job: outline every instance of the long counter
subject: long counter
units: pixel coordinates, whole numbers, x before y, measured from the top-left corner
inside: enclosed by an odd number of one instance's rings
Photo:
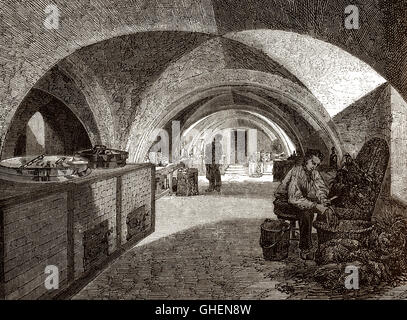
[[[102,269],[110,261],[154,231],[155,223],[155,167],[150,164],[130,164],[122,168],[93,170],[88,176],[60,183],[19,183],[0,180],[0,299],[38,299],[61,298]],[[49,289],[46,284],[51,274],[46,271],[50,267],[58,271],[58,289],[53,288]]]

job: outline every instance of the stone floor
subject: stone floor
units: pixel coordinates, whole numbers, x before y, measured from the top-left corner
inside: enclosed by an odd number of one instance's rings
[[[221,193],[204,194],[203,190],[207,187],[206,179],[200,181],[201,195],[193,197],[183,197],[167,196],[158,200],[156,206],[156,231],[122,256],[76,295],[74,299],[254,299],[407,299],[407,281],[393,288],[387,287],[354,291],[341,295],[324,289],[317,283],[309,279],[309,275],[315,266],[315,262],[305,262],[299,259],[295,242],[291,245],[289,257],[281,262],[264,261],[259,243],[260,225],[265,218],[273,216],[272,195],[276,187],[275,183],[263,179],[226,177]]]

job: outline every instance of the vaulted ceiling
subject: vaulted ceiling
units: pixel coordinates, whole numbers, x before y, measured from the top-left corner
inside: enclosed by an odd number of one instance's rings
[[[151,129],[166,126],[171,119],[190,116],[203,98],[211,100],[228,92],[234,104],[246,104],[230,92],[233,86],[253,101],[249,105],[270,113],[284,112],[301,121],[327,144],[341,144],[330,118],[348,105],[387,80],[406,97],[407,36],[402,4],[391,4],[376,0],[365,0],[358,5],[361,13],[360,30],[348,30],[343,27],[344,11],[349,1],[307,0],[274,0],[269,1],[253,0],[184,0],[166,1],[129,0],[53,1],[59,10],[60,24],[58,29],[49,30],[44,27],[46,2],[36,0],[14,2],[2,0],[0,5],[2,42],[0,62],[3,72],[0,82],[0,108],[1,146],[15,111],[26,94],[57,62],[60,70],[73,80],[83,93],[96,121],[101,140],[114,146],[129,149],[136,159],[140,157],[151,139]]]

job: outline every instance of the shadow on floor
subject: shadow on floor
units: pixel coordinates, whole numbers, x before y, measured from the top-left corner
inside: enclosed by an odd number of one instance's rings
[[[130,250],[126,253],[78,294],[74,299],[309,299],[316,298],[321,299],[334,298],[338,299],[342,297],[323,289],[320,285],[308,279],[309,274],[315,267],[315,262],[304,262],[298,258],[295,244],[290,249],[290,257],[283,261],[264,261],[259,243],[261,219],[233,219],[194,227]]]
[[[204,191],[208,188],[209,183],[200,181],[199,186],[199,195],[206,195],[226,197],[241,197],[253,199],[261,199],[274,198],[274,194],[276,187],[279,184],[275,182],[267,182],[269,181],[261,182],[254,181],[236,182],[232,181],[222,182],[221,192],[214,191],[208,193]]]

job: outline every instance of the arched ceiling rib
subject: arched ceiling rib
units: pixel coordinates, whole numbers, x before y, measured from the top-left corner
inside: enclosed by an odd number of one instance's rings
[[[186,81],[179,82],[184,89],[179,91],[174,85],[172,92],[173,96],[167,94],[161,93],[158,87],[156,91],[152,86],[151,95],[155,95],[157,99],[150,99],[142,102],[146,109],[154,100],[155,106],[154,118],[151,122],[143,124],[149,128],[162,128],[180,112],[193,103],[200,99],[206,98],[210,95],[214,96],[213,90],[224,94],[220,88],[235,86],[255,87],[259,91],[267,92],[276,99],[289,107],[297,110],[302,117],[314,124],[315,130],[320,131],[329,138],[339,151],[341,148],[340,139],[335,131],[330,126],[331,119],[317,99],[307,90],[279,76],[252,70],[239,70],[236,72],[233,70],[221,70],[205,75],[194,76]],[[138,126],[133,131],[130,137],[128,146],[130,153],[136,155],[136,159],[144,156],[146,146],[136,145],[131,141],[151,141],[155,138],[150,136],[152,131],[143,130]],[[183,92],[190,92],[186,95],[177,97],[176,95]],[[157,103],[160,99],[161,103]]]
[[[202,110],[197,110],[197,112],[189,118],[189,121],[184,125],[184,129],[191,127],[193,123],[198,121],[209,116],[213,113],[217,113],[223,111],[234,110],[237,112],[255,114],[257,118],[259,118],[273,126],[272,124],[275,123],[282,131],[279,135],[287,135],[295,144],[298,150],[303,150],[304,135],[302,135],[296,127],[292,126],[292,124],[284,118],[277,108],[270,108],[266,109],[263,105],[253,103],[249,105],[241,105],[237,104],[223,105],[218,106],[217,108],[210,111],[206,110],[205,106],[202,106]],[[275,128],[273,128],[278,132],[281,131]]]
[[[167,123],[161,118],[172,112],[170,106],[178,94],[182,96],[200,86],[210,83],[217,77],[225,82],[234,82],[238,79],[238,85],[242,85],[241,76],[246,74],[243,85],[251,84],[261,74],[262,80],[256,80],[257,85],[276,83],[274,95],[275,99],[293,108],[318,131],[332,120],[329,115],[318,101],[299,80],[281,65],[257,49],[250,48],[234,40],[217,38],[208,40],[207,36],[175,32],[169,33],[161,33],[136,34],[135,35],[122,37],[103,42],[75,53],[71,59],[82,61],[94,73],[99,72],[99,80],[108,94],[111,106],[111,111],[115,116],[116,131],[123,147],[130,133],[128,146],[136,141],[146,141],[148,133],[135,134],[134,129],[141,131],[160,128]],[[332,138],[335,134],[328,125],[323,131]],[[150,53],[154,53],[151,59],[146,59]],[[176,45],[182,39],[183,46]],[[221,73],[227,73],[226,79]],[[266,100],[272,97],[266,95]],[[341,149],[337,141],[336,146]],[[133,150],[128,149],[132,155]]]
[[[264,104],[252,99],[247,98],[246,100],[237,99],[234,93],[238,88],[232,88],[224,87],[222,93],[216,90],[217,95],[199,100],[187,107],[175,116],[172,120],[180,121],[181,128],[181,132],[183,132],[189,128],[195,123],[211,114],[226,110],[233,110],[245,112],[250,112],[275,123],[282,128],[285,133],[296,143],[298,150],[303,150],[303,146],[301,144],[302,138],[306,138],[306,134],[304,132],[301,134],[297,127],[299,119],[295,119],[289,114],[285,113],[280,109],[278,104],[273,104],[270,102]],[[310,126],[308,130],[313,130]],[[166,127],[170,128],[170,124]]]
[[[305,35],[276,30],[252,30],[224,35],[227,37],[241,42],[265,52],[269,57],[285,66],[293,74],[319,99],[332,117],[354,102],[386,81],[386,80],[375,71],[367,64],[338,47]]]
[[[203,131],[208,130],[213,133],[218,130],[231,127],[231,121],[235,121],[247,122],[252,126],[259,128],[268,135],[270,139],[277,138],[282,142],[287,154],[291,154],[296,149],[293,143],[281,129],[280,127],[265,117],[252,111],[236,109],[231,106],[231,108],[212,113],[199,120],[194,123],[183,132],[184,137],[192,134],[194,142],[199,138]],[[299,141],[295,141],[298,145],[302,149],[301,143]],[[192,130],[195,130],[194,134],[191,133]]]
[[[171,32],[150,32],[119,37],[84,48],[69,57],[69,61],[78,61],[86,66],[86,70],[98,75],[98,82],[103,86],[111,101],[109,106],[115,117],[116,131],[119,135],[120,142],[124,144],[130,127],[134,121],[147,121],[151,114],[151,106],[158,102],[149,100],[149,104],[143,104],[142,100],[150,99],[150,91],[153,95],[152,99],[156,100],[154,95],[157,90],[161,90],[162,101],[177,84],[185,82],[194,77],[222,69],[238,70],[247,69],[278,75],[289,80],[299,86],[304,87],[301,82],[281,65],[257,49],[248,47],[240,42],[229,39],[217,38],[211,39],[206,35],[193,33]],[[85,73],[82,77],[88,77]]]
[[[97,121],[94,116],[96,115],[88,103],[86,97],[73,80],[64,72],[60,68],[56,66],[47,73],[47,75],[37,82],[34,88],[44,91],[61,101],[72,111],[85,128],[92,144],[102,144],[101,136],[103,136],[103,143],[106,143],[106,132],[102,135],[100,134],[101,128],[97,125],[103,121]]]
[[[72,78],[78,88],[85,97],[98,125],[102,142],[108,146],[114,146],[116,141],[114,118],[110,108],[110,102],[105,91],[101,85],[97,76],[81,59],[76,59],[74,55],[72,55],[57,65],[59,69],[60,69],[71,78]]]

